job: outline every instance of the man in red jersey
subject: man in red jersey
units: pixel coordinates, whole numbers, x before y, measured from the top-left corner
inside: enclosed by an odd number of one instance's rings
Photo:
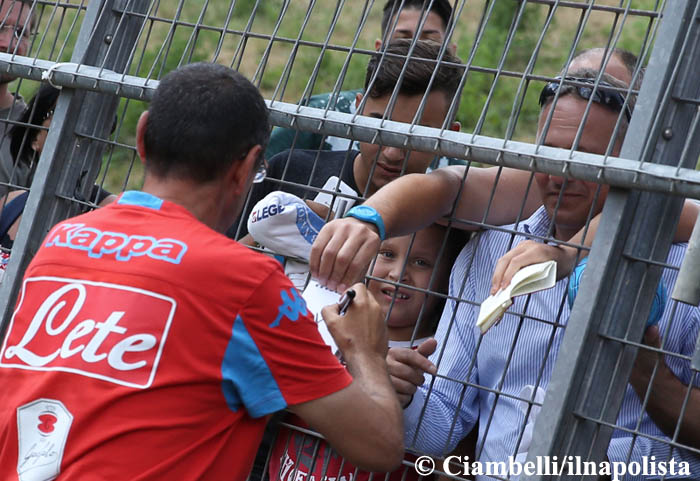
[[[70,480],[196,480],[246,479],[269,414],[287,408],[325,436],[342,455],[367,469],[388,470],[397,466],[403,454],[402,414],[386,370],[387,335],[379,308],[361,284],[346,316],[339,316],[337,306],[327,307],[323,314],[347,363],[347,372],[324,344],[305,305],[275,260],[251,251],[221,234],[238,215],[251,183],[264,177],[263,153],[269,132],[267,108],[257,89],[238,73],[216,64],[191,64],[165,76],[137,126],[137,149],[147,168],[143,191],[127,191],[112,205],[58,224],[51,230],[27,270],[18,303],[0,352],[0,479],[28,481],[53,479]]]

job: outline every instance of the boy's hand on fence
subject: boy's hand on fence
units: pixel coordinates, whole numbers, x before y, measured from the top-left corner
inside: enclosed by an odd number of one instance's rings
[[[525,266],[552,260],[557,261],[557,281],[569,275],[575,266],[578,249],[566,246],[558,246],[532,241],[523,241],[500,258],[496,265],[492,279],[491,295],[508,286],[516,273]],[[581,258],[586,255],[582,253]]]
[[[350,366],[354,355],[368,356],[378,356],[383,360],[388,352],[388,337],[384,314],[375,298],[370,294],[364,284],[359,283],[352,286],[355,294],[354,298],[344,315],[339,315],[339,304],[330,305],[323,308],[322,315],[338,347]]]
[[[417,349],[401,348],[394,348],[390,349],[387,357],[387,364],[391,380],[399,398],[400,403],[404,407],[409,404],[418,386],[423,385],[425,373],[436,374],[437,368],[427,357],[433,353],[437,346],[437,341],[431,338],[420,344]]]
[[[376,227],[369,223],[352,218],[344,218],[332,221],[325,225],[319,233],[312,247],[310,258],[310,270],[313,277],[321,284],[333,290],[341,292],[354,283],[360,281],[365,275],[372,260],[379,250],[380,240]]]

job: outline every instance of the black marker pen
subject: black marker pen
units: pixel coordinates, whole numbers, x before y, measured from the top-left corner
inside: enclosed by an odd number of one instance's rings
[[[339,311],[339,315],[344,316],[356,294],[356,292],[352,289],[348,289],[343,295],[340,300],[338,304],[340,305]]]

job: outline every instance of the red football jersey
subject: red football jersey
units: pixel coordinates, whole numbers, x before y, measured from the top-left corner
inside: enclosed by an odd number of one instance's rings
[[[62,480],[246,479],[269,414],[286,407],[322,397],[346,387],[352,380],[322,340],[304,303],[275,260],[253,252],[205,226],[185,209],[142,192],[126,192],[115,204],[61,223],[51,230],[26,272],[18,302],[0,352],[0,479],[28,481],[51,479],[59,474]]]

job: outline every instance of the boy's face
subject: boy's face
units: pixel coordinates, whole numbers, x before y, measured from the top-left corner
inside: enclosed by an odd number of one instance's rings
[[[370,273],[371,276],[414,287],[434,291],[442,291],[446,288],[451,267],[445,262],[438,263],[438,254],[442,245],[445,229],[438,226],[431,226],[416,233],[414,242],[411,247],[411,235],[388,239],[382,243],[374,268]],[[392,284],[371,280],[367,287],[380,305],[385,316],[394,302],[386,325],[391,328],[406,328],[409,339],[424,303],[422,326],[426,326],[440,314],[435,312],[440,299],[406,287],[398,287]],[[437,265],[437,271],[431,287],[430,279]]]
[[[364,193],[369,178],[368,195],[372,195],[380,188],[401,175],[412,173],[425,173],[436,154],[414,151],[410,152],[406,149],[384,146],[368,143],[360,143],[360,150],[361,154],[355,161],[353,172],[360,191]],[[428,97],[419,124],[436,128],[441,128],[448,112],[449,104],[445,95],[441,92],[432,92]],[[387,119],[411,124],[424,95],[398,95],[391,116]],[[381,119],[386,111],[391,95],[378,98],[368,97],[361,114],[367,116]],[[449,127],[454,130],[459,128],[459,123]],[[357,104],[359,107],[362,97],[358,94]]]

